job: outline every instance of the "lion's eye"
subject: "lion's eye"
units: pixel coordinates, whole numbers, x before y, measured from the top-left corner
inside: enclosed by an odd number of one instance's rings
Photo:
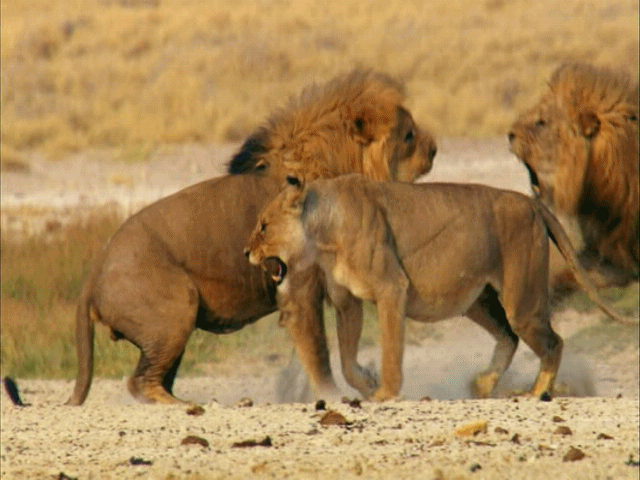
[[[409,142],[413,141],[414,137],[414,131],[412,127],[407,133],[405,137],[405,142],[409,143]]]
[[[545,126],[546,125],[546,121],[543,119],[538,119],[536,123],[535,124],[536,127],[540,128]]]
[[[266,230],[267,224],[265,222],[261,222],[261,230],[259,231],[264,232]]]

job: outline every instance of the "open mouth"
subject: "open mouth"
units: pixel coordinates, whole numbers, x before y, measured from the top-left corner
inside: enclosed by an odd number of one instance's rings
[[[271,278],[275,281],[276,285],[280,285],[284,279],[286,275],[287,271],[287,266],[280,258],[276,257],[270,257],[264,260],[263,265],[264,270],[269,274]]]

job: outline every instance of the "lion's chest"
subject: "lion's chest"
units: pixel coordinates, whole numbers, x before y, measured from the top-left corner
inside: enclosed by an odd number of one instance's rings
[[[373,291],[370,285],[349,266],[346,261],[336,261],[331,270],[332,276],[336,283],[346,288],[355,296],[365,300],[373,300]]]

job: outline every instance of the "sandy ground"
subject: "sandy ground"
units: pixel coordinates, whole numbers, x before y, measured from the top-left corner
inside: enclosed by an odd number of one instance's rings
[[[295,357],[283,368],[269,363],[214,367],[208,377],[177,379],[175,393],[204,407],[202,415],[188,415],[186,406],[139,405],[127,394],[123,380],[96,379],[84,407],[62,407],[73,386],[71,381],[17,380],[26,407],[14,406],[2,391],[0,470],[1,479],[44,478],[150,478],[154,479],[211,478],[434,478],[639,478],[639,345],[637,327],[616,327],[603,321],[599,313],[581,314],[572,310],[556,314],[553,325],[567,343],[558,383],[566,395],[547,402],[525,397],[471,400],[468,388],[471,378],[489,362],[493,344],[491,337],[466,319],[455,319],[431,326],[430,334],[407,346],[404,367],[403,401],[378,404],[367,402],[351,405],[339,399],[327,399],[325,410],[318,410]],[[198,180],[220,174],[234,146],[221,148],[185,147],[157,152],[148,163],[111,161],[105,152],[86,153],[55,164],[32,159],[29,173],[5,172],[2,176],[2,234],[26,234],[43,229],[55,231],[56,225],[106,204],[127,213]],[[454,141],[443,139],[430,180],[472,181],[527,191],[526,173],[508,152],[506,141]],[[531,351],[521,346],[499,389],[501,393],[529,388],[539,365]],[[378,363],[379,350],[374,346],[361,351],[360,363]],[[357,397],[337,372],[336,381],[347,399]],[[456,430],[471,424],[481,430],[474,435],[461,435]],[[338,360],[332,355],[333,371],[339,372]]]

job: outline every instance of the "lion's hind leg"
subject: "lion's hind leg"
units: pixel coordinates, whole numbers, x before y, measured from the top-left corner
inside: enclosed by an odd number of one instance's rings
[[[563,347],[563,342],[559,335],[552,329],[548,316],[544,318],[530,323],[522,330],[520,336],[540,359],[540,370],[536,381],[531,391],[532,396],[539,397],[545,393],[552,394],[561,359]]]
[[[140,358],[133,375],[128,381],[128,389],[134,398],[147,403],[178,403],[182,401],[172,395],[173,383],[189,337],[195,327],[199,303],[199,294],[189,277],[177,268],[163,279],[167,282],[158,282],[152,286],[147,284],[144,293],[150,295],[155,301],[135,310],[135,325],[142,328],[130,328],[123,334],[141,350]]]
[[[540,397],[544,393],[552,394],[556,376],[560,365],[563,347],[563,341],[551,326],[546,275],[544,271],[544,281],[537,285],[529,285],[529,288],[522,291],[522,296],[512,298],[504,303],[506,313],[513,332],[528,345],[540,360],[540,369],[535,383],[531,391],[532,396]]]
[[[487,330],[495,339],[497,343],[489,367],[474,378],[473,392],[476,397],[485,398],[491,396],[496,384],[503,373],[509,367],[518,345],[518,336],[514,333],[509,324],[497,293],[491,286],[487,285],[479,298],[467,311],[466,316]]]
[[[176,360],[167,368],[165,361],[157,361],[155,356],[150,360],[142,349],[139,361],[133,376],[128,379],[127,386],[129,391],[133,397],[145,403],[159,403],[164,404],[181,403],[181,400],[172,395],[172,386],[175,375],[184,351],[179,354]]]

